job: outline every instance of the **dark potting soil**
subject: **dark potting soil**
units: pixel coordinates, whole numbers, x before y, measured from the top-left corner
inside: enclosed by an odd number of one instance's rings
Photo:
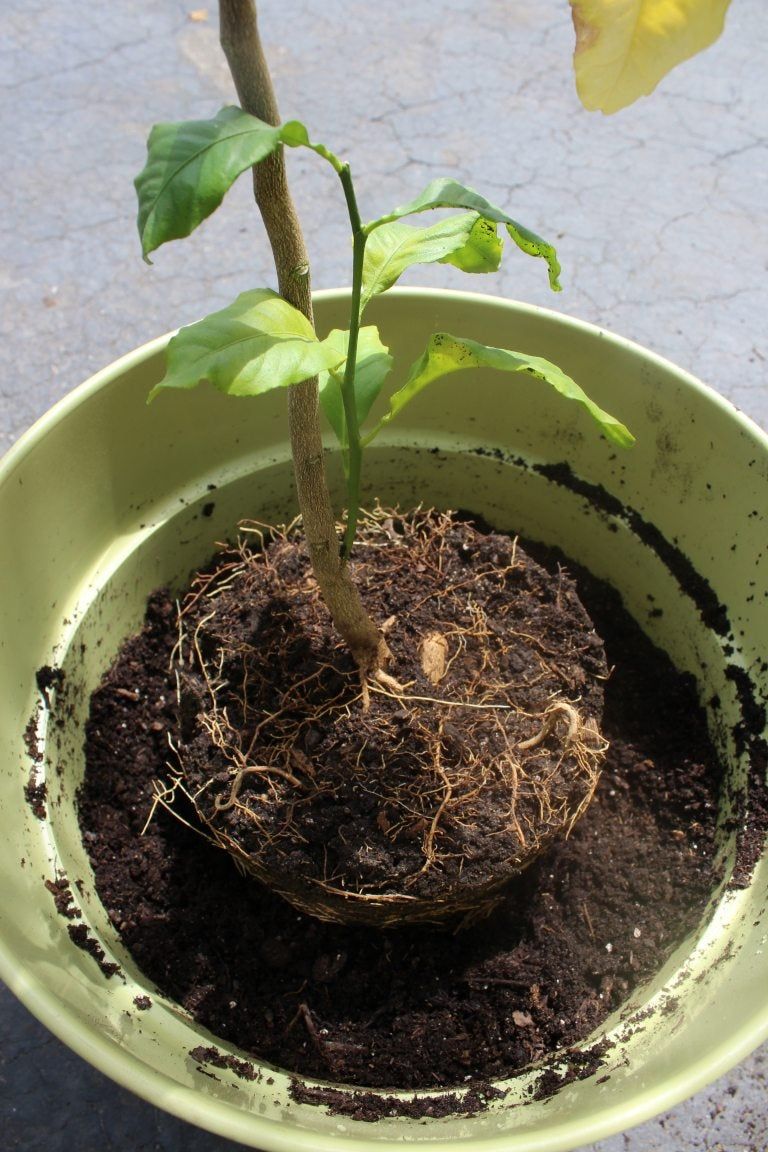
[[[721,774],[690,679],[677,673],[626,614],[615,592],[586,577],[579,592],[602,638],[613,673],[605,684],[603,730],[610,746],[595,797],[568,839],[553,847],[514,882],[490,918],[458,933],[418,926],[384,931],[316,922],[237,872],[230,858],[200,835],[191,804],[181,811],[190,828],[155,803],[157,781],[168,780],[169,736],[175,729],[175,685],[169,677],[169,657],[177,638],[175,604],[163,591],[151,597],[144,630],[125,645],[92,701],[85,779],[79,797],[80,821],[100,895],[122,940],[145,975],[216,1036],[290,1072],[368,1087],[401,1088],[456,1086],[502,1078],[587,1036],[645,980],[654,974],[703,913],[713,886],[715,818]]]

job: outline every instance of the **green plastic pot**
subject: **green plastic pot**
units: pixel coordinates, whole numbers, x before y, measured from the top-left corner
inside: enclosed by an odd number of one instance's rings
[[[115,1080],[156,1105],[224,1136],[272,1152],[425,1142],[436,1150],[461,1143],[473,1148],[563,1152],[632,1126],[675,1104],[730,1068],[768,1036],[768,867],[763,859],[746,889],[714,891],[707,915],[650,984],[600,1030],[615,1042],[606,1067],[544,1102],[530,1098],[540,1072],[533,1068],[501,1085],[505,1095],[481,1115],[415,1121],[393,1116],[370,1123],[329,1115],[325,1108],[291,1102],[288,1076],[270,1067],[253,1083],[220,1069],[215,1080],[200,1073],[189,1050],[216,1041],[147,983],[117,939],[97,896],[78,831],[74,797],[83,771],[83,728],[89,694],[125,636],[140,625],[148,592],[166,582],[179,583],[244,516],[283,521],[295,512],[282,394],[244,403],[202,388],[186,397],[164,395],[148,410],[146,394],[161,375],[165,337],[119,360],[65,398],[18,443],[0,466],[0,807],[3,814],[0,903],[0,976],[57,1036]],[[731,805],[746,783],[749,749],[738,751],[732,735],[750,694],[766,699],[767,613],[759,576],[767,539],[761,514],[768,506],[768,438],[726,402],[677,368],[629,342],[554,313],[472,294],[396,290],[377,302],[374,319],[402,365],[415,360],[429,332],[440,329],[546,356],[562,365],[638,436],[634,450],[620,453],[596,435],[587,416],[534,382],[481,373],[455,376],[422,394],[369,450],[366,466],[367,497],[408,505],[419,501],[474,510],[498,527],[553,544],[615,585],[646,632],[699,681],[702,700],[720,699],[712,729],[730,769],[722,806],[721,850],[727,863],[734,853]],[[34,673],[44,664],[65,668],[73,711],[62,731],[39,716],[38,736],[45,749],[47,819],[36,818],[23,794],[32,766],[23,733],[39,702]],[[91,956],[75,946],[42,881],[66,873],[90,932],[126,977],[107,980]],[[320,329],[345,326],[347,294],[322,292],[316,302]],[[152,1010],[136,1013],[133,998],[150,993]]]

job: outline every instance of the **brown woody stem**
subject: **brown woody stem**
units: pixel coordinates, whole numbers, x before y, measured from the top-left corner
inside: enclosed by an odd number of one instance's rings
[[[387,651],[382,635],[366,612],[341,555],[325,473],[319,417],[317,378],[313,378],[288,389],[289,426],[297,493],[314,574],[335,625],[349,647],[363,674],[373,673],[383,664]],[[313,322],[308,255],[288,186],[282,148],[253,168],[254,193],[273,252],[280,294]],[[281,123],[276,98],[258,30],[255,0],[220,0],[220,39],[243,110],[274,126]]]

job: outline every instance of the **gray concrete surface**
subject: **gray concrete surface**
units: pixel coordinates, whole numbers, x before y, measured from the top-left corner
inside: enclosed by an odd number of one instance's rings
[[[410,281],[500,293],[559,308],[640,341],[694,372],[767,427],[768,207],[768,25],[762,0],[734,0],[725,36],[715,48],[669,77],[654,97],[611,119],[585,113],[575,99],[569,69],[572,35],[566,0],[413,0],[407,7],[374,0],[264,0],[261,17],[285,117],[305,118],[315,136],[349,157],[357,174],[365,217],[408,199],[436,174],[458,175],[559,244],[566,292],[550,298],[540,263],[512,257],[498,277],[467,282],[443,268],[411,274]],[[91,0],[59,5],[51,0],[4,0],[0,14],[0,129],[4,162],[0,224],[0,451],[56,399],[124,351],[229,301],[239,290],[271,282],[268,254],[243,179],[224,209],[189,242],[160,251],[151,270],[142,263],[134,230],[133,177],[143,163],[145,134],[153,121],[210,115],[233,95],[217,45],[215,4],[206,20],[189,18],[206,0]],[[138,1102],[62,1048],[4,990],[0,996],[0,1129],[4,1148],[120,1152],[234,1148]],[[590,1148],[594,1152],[764,1152],[768,1144],[768,1047],[674,1112]],[[316,288],[349,282],[343,210],[332,178],[316,157],[291,156],[295,188],[310,239]]]

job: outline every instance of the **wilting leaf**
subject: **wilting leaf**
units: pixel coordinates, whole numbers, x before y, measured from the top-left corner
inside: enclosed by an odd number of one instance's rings
[[[672,68],[712,44],[721,34],[730,0],[570,0],[576,35],[574,62],[578,95],[587,109],[612,113],[649,94]]]
[[[576,401],[586,409],[609,439],[620,446],[629,447],[635,439],[625,426],[590,400],[581,387],[558,367],[543,358],[489,346],[443,333],[432,335],[423,356],[412,366],[408,380],[390,399],[390,409],[374,430],[364,439],[364,443],[370,442],[380,429],[428,385],[444,376],[457,371],[475,367],[491,368],[508,372],[523,372],[550,385],[566,398]]]
[[[477,216],[465,245],[445,256],[440,262],[452,265],[467,273],[485,273],[496,271],[500,265],[503,247],[503,241],[498,236],[495,222]]]
[[[153,399],[159,390],[167,388],[188,389],[206,380],[221,391],[234,396],[256,395],[274,388],[298,383],[324,370],[337,367],[343,356],[330,340],[318,341],[310,323],[303,315],[270,289],[258,289],[241,294],[231,305],[180,331],[168,342],[166,375],[152,391],[149,398]]]
[[[392,366],[393,361],[386,346],[381,342],[377,327],[365,326],[359,330],[354,387],[358,420],[360,424],[365,420]],[[340,443],[346,445],[346,424],[341,389],[341,385],[345,372],[349,335],[349,331],[333,330],[323,343],[333,348],[340,358],[337,366],[333,369],[320,374],[319,382],[321,406]]]
[[[187,236],[218,207],[227,191],[242,172],[275,151],[281,141],[281,130],[265,123],[235,107],[225,107],[213,119],[156,124],[149,135],[147,163],[134,182],[139,201],[138,226],[144,258],[166,241]]]
[[[373,296],[384,292],[396,282],[406,269],[417,263],[450,262],[469,272],[495,271],[500,264],[502,246],[496,234],[495,224],[482,220],[475,212],[447,218],[427,227],[416,227],[394,220],[374,230],[368,237],[364,256],[361,312]]]
[[[548,266],[550,287],[556,291],[560,290],[559,280],[560,266],[553,246],[514,220],[475,191],[451,179],[440,178],[432,181],[418,197],[388,214],[367,224],[364,229],[369,235],[391,221],[398,220],[406,216],[438,208],[458,208],[474,212],[487,220],[504,224],[510,236],[518,247],[527,254],[545,259]]]

